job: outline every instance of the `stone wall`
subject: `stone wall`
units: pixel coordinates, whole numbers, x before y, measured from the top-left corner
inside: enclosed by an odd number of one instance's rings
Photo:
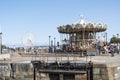
[[[32,64],[16,64],[16,69],[15,73],[16,77],[23,77],[24,79],[24,77],[28,78],[31,77],[32,79],[33,75],[33,68]]]
[[[109,64],[94,64],[93,73],[93,79],[96,80],[120,80],[120,66],[118,65],[113,66],[115,65],[114,64],[110,66],[107,65]]]
[[[93,79],[96,80],[109,80],[108,77],[108,71],[106,65],[98,64],[97,64],[93,66]]]
[[[15,80],[33,80],[33,69],[32,64],[20,64],[16,63],[15,66],[16,69],[13,75],[13,72],[9,63],[1,63],[0,66],[0,75],[3,75],[5,79],[6,78],[8,79],[6,80],[10,80],[11,77],[12,79],[14,75]]]
[[[76,74],[75,76],[75,80],[87,80],[87,75],[85,74]]]
[[[6,76],[10,76],[10,68],[9,64],[1,63],[0,64],[0,75]]]
[[[120,65],[118,64],[94,64],[93,69],[93,80],[120,80]],[[16,63],[15,66],[16,66],[16,70],[14,74],[14,76],[16,79],[17,80],[33,80],[33,67],[31,63],[25,63],[27,64],[23,63],[25,64],[18,63],[20,64]],[[2,75],[8,78],[8,77],[11,78],[10,77],[12,74],[11,67],[9,63],[5,63],[3,64],[4,63],[0,64],[0,75]],[[41,73],[37,72],[37,76],[36,74],[37,80],[50,80],[49,75],[50,74]],[[86,80],[87,75],[85,74],[76,74],[75,76],[75,80]],[[64,77],[61,73],[60,76]],[[60,80],[63,80],[63,78],[60,78]],[[8,80],[10,80],[8,79],[6,79]]]

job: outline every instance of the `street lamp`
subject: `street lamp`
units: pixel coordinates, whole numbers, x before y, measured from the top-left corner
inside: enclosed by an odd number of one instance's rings
[[[106,45],[107,43],[107,32],[105,33],[106,39]]]
[[[2,32],[0,32],[0,54],[2,54]]]
[[[53,40],[51,40],[51,45],[50,50],[51,54],[53,51]]]
[[[103,36],[104,40],[104,45],[105,43],[105,35]]]
[[[119,41],[119,34],[117,34],[117,41],[118,39],[117,45],[118,47]]]
[[[49,54],[50,52],[50,42],[51,36],[47,36],[49,37]]]
[[[54,36],[54,53],[56,49],[56,38]]]
[[[47,36],[49,37],[49,48],[50,46],[50,42],[51,36]]]
[[[117,34],[117,38],[119,38],[119,34]]]

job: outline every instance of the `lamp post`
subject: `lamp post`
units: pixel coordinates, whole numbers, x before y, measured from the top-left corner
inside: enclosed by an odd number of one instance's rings
[[[50,52],[50,42],[51,36],[47,36],[49,37],[49,54]]]
[[[119,34],[117,34],[117,38],[119,38]]]
[[[51,36],[47,36],[49,37],[49,48],[50,46],[50,42]]]
[[[106,46],[107,44],[107,32],[105,33],[106,41]]]
[[[2,54],[2,32],[0,32],[0,54]]]
[[[119,34],[117,34],[117,41],[118,39],[117,45],[118,47],[119,41]]]
[[[54,36],[54,53],[56,49],[56,38]]]
[[[104,40],[104,45],[105,43],[105,35],[103,36]]]
[[[56,61],[57,63],[57,59],[56,50],[56,38],[54,36],[54,52],[56,57]]]
[[[117,53],[119,54],[120,49],[119,44],[119,34],[117,34]]]

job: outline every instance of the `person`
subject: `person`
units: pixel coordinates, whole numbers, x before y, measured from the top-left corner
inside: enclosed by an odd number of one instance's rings
[[[120,46],[119,44],[118,50],[118,54],[120,54]]]
[[[97,50],[97,54],[100,55],[100,54],[101,50],[100,52],[101,48],[100,43],[98,41],[96,44]]]
[[[108,54],[108,46],[106,45],[104,46],[105,54],[109,55]]]
[[[119,55],[120,49],[120,45],[118,45],[117,48],[117,52]]]
[[[108,56],[109,52],[109,48],[106,44],[106,53]]]
[[[114,57],[114,47],[115,46],[111,45],[110,46],[111,57]]]
[[[100,56],[101,50],[101,46],[98,46],[98,53]]]

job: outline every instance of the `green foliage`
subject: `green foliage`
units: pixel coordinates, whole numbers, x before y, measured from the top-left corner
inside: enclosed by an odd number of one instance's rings
[[[5,45],[2,45],[2,49],[7,49],[10,48]]]
[[[4,45],[2,45],[2,48],[5,49],[7,47]]]
[[[120,38],[114,37],[113,36],[110,40],[110,43],[120,43]]]

